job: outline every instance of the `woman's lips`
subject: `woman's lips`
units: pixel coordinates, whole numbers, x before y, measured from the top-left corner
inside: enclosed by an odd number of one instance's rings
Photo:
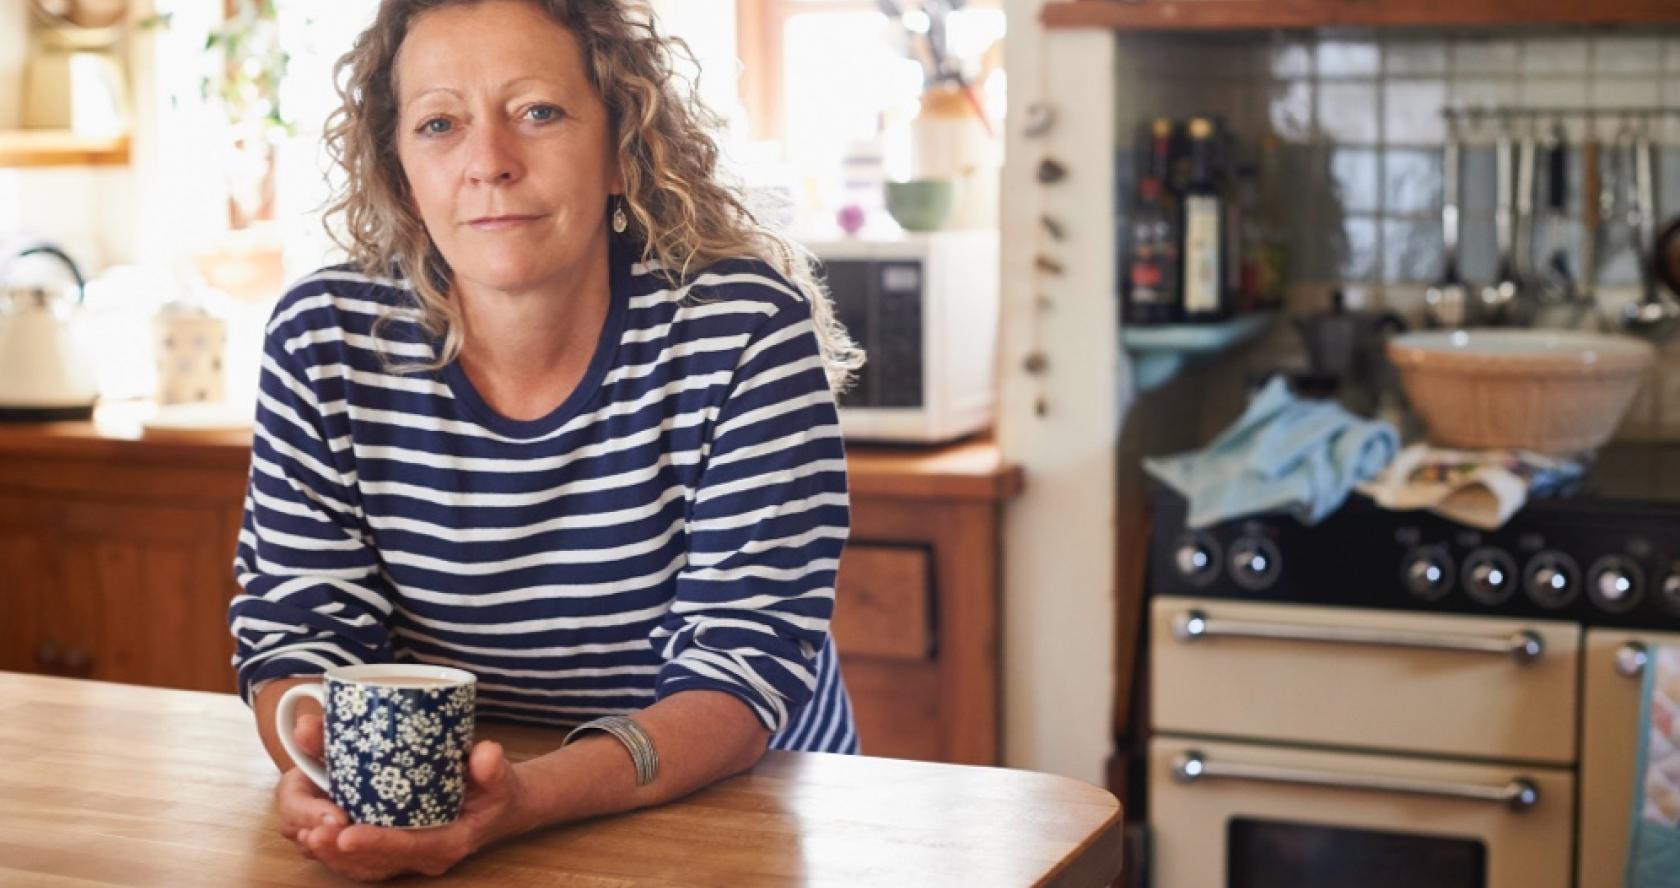
[[[534,215],[505,215],[507,216],[487,217],[473,220],[468,224],[476,230],[485,231],[494,231],[517,227],[536,221],[543,217]]]

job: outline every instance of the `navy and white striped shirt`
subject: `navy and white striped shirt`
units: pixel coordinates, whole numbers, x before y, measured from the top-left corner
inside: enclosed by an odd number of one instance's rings
[[[297,283],[281,300],[266,331],[250,485],[234,568],[243,591],[229,607],[241,694],[258,682],[358,662],[424,662],[460,667],[478,675],[480,715],[564,726],[605,714],[632,712],[685,688],[722,690],[744,701],[773,735],[772,748],[857,752],[851,711],[828,632],[838,560],[850,525],[843,444],[807,301],[767,265],[751,259],[719,263],[677,290],[615,248],[609,313],[592,361],[574,393],[545,418],[517,422],[494,413],[454,362],[439,372],[396,376],[382,368],[379,349],[400,359],[431,359],[435,345],[417,325],[401,320],[372,331],[379,313],[415,302],[407,284],[330,267]]]

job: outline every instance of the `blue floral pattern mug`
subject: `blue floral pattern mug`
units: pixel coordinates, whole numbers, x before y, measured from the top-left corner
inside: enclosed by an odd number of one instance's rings
[[[472,673],[447,667],[418,664],[368,664],[327,670],[321,684],[303,684],[288,689],[278,704],[276,717],[280,738],[291,759],[355,822],[398,828],[425,828],[445,825],[457,819],[464,796],[466,759],[473,737],[476,681]],[[313,697],[324,708],[325,763],[309,757],[296,747],[292,736],[299,702]]]

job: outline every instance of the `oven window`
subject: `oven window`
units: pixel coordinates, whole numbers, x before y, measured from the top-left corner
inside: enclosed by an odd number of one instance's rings
[[[1228,888],[1414,888],[1425,885],[1435,888],[1486,888],[1486,847],[1479,841],[1463,838],[1344,828],[1266,820],[1235,818],[1228,823]]]

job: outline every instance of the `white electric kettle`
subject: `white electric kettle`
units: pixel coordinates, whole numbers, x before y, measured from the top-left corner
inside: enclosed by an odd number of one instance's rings
[[[0,421],[19,422],[76,420],[90,418],[99,392],[94,362],[76,332],[74,318],[85,296],[85,279],[74,261],[59,247],[46,243],[36,243],[0,255]],[[42,281],[13,283],[10,276],[18,260],[37,255],[59,259],[75,280],[75,290]]]

